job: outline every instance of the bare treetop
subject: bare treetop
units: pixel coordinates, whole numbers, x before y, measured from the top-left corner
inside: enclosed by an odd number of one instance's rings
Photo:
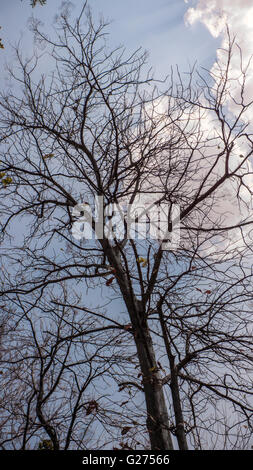
[[[95,23],[86,2],[79,17],[73,22],[67,10],[59,15],[53,39],[46,36],[36,21],[33,26],[36,39],[47,47],[27,60],[17,48],[18,63],[10,71],[10,79],[17,85],[1,95],[0,139],[1,143],[0,179],[3,264],[1,275],[1,294],[4,325],[1,347],[4,380],[11,391],[8,402],[3,391],[1,399],[5,406],[5,414],[0,424],[2,448],[31,448],[76,449],[95,448],[150,448],[158,450],[197,448],[249,448],[253,411],[251,382],[252,348],[252,279],[250,238],[252,222],[252,135],[249,128],[248,111],[253,105],[243,97],[247,71],[242,68],[240,77],[231,77],[230,64],[235,43],[228,30],[228,47],[225,52],[226,62],[218,63],[216,77],[192,69],[186,79],[173,71],[165,81],[155,80],[147,66],[147,54],[139,50],[130,54],[123,48],[109,49],[107,41],[108,26],[105,22]],[[145,213],[145,235],[135,236],[142,221],[139,213],[132,215],[133,228],[130,236],[125,207],[139,203],[140,196],[143,206],[151,204],[150,213]],[[180,239],[175,249],[163,247],[173,239],[173,208],[176,204],[180,209]],[[236,79],[241,91],[234,116],[229,112],[226,99]],[[97,199],[102,200],[103,232],[96,237]],[[153,220],[159,206],[166,212],[166,231],[157,230],[161,220]],[[47,60],[52,72],[38,76]],[[84,236],[83,223],[93,236],[88,239]],[[118,219],[114,215],[118,206],[123,211]],[[74,236],[73,226],[79,227],[79,238]],[[17,388],[21,391],[17,400],[14,393]]]

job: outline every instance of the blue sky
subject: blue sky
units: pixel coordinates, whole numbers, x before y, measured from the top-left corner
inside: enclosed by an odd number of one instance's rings
[[[156,0],[130,0],[126,1],[106,0],[90,0],[94,18],[98,18],[101,13],[105,19],[112,20],[108,29],[110,46],[115,47],[121,44],[131,53],[141,46],[150,52],[149,63],[155,69],[155,78],[161,78],[170,73],[170,67],[178,65],[181,72],[187,72],[190,66],[196,62],[198,67],[203,66],[207,69],[211,69],[216,59],[217,48],[221,45],[225,45],[225,35],[222,29],[226,21],[239,38],[243,53],[248,57],[253,52],[253,40],[252,27],[253,13],[252,0],[233,0],[234,9],[230,8],[231,0]],[[22,36],[21,49],[25,56],[31,55],[33,48],[33,37],[29,29],[29,20],[33,14],[42,21],[46,31],[50,31],[52,23],[63,2],[62,0],[48,0],[45,6],[39,5],[32,9],[29,0],[0,0],[1,13],[0,24],[2,26],[1,35],[5,48],[0,50],[0,68],[4,61],[12,63],[13,54],[10,44],[15,44]],[[74,9],[73,16],[77,16],[85,0],[73,0]],[[246,94],[252,97],[253,83],[251,78],[247,85]],[[45,72],[51,68],[46,55],[41,71]],[[240,61],[235,53],[234,73],[238,73],[237,67]],[[2,81],[3,88],[9,85],[9,81]],[[249,72],[249,77],[253,77],[253,68]],[[8,75],[2,72],[0,78],[4,78]],[[253,122],[252,115],[248,121]],[[233,113],[233,108],[230,102],[231,109]]]
[[[197,7],[198,1],[191,0],[186,4],[184,0],[134,0],[90,0],[94,16],[98,17],[100,13],[112,21],[108,29],[110,33],[110,42],[113,48],[120,44],[125,45],[128,51],[131,52],[141,46],[150,52],[150,66],[154,67],[156,77],[161,78],[170,72],[170,67],[178,65],[182,72],[188,71],[189,66],[195,63],[206,68],[211,68],[216,58],[217,47],[221,44],[221,38],[211,33],[207,26],[213,26],[215,22],[208,24],[210,19],[206,11],[204,17],[205,23],[192,21],[192,25],[185,25],[185,15],[191,6]],[[63,0],[47,0],[47,6],[38,6],[33,10],[30,5],[30,0],[0,0],[0,24],[2,28],[0,35],[6,49],[0,51],[0,68],[5,61],[12,63],[11,44],[15,44],[22,35],[22,52],[26,55],[31,54],[33,47],[33,40],[32,35],[28,28],[29,20],[32,14],[43,22],[46,30],[49,30],[55,16]],[[88,307],[100,300],[98,290],[91,290],[84,302]],[[115,299],[113,312],[116,319],[122,320],[124,308],[120,300]],[[215,2],[228,3],[228,0],[199,0],[199,10],[204,1],[207,5]],[[77,15],[84,0],[74,0]],[[112,295],[104,289],[101,295],[106,301]],[[233,0],[238,6],[239,12],[239,2],[245,0]],[[5,72],[1,72],[0,79],[5,78]],[[1,86],[5,86],[9,83],[2,80]],[[18,240],[18,231],[16,231],[15,244]],[[108,309],[110,314],[110,305]]]
[[[113,21],[109,27],[110,37],[110,43],[114,46],[121,44],[126,46],[127,50],[132,51],[140,46],[149,51],[150,55],[149,61],[155,72],[157,79],[169,73],[171,66],[179,65],[181,72],[188,71],[189,66],[196,62],[200,65],[208,68],[214,63],[217,47],[220,41],[214,38],[203,24],[199,23],[187,27],[183,18],[190,6],[183,0],[137,0],[130,0],[126,2],[114,0],[94,0],[90,2],[95,18],[101,13],[104,18]],[[0,25],[2,26],[1,35],[5,47],[0,56],[0,65],[2,66],[4,60],[12,61],[12,54],[10,44],[14,44],[22,37],[23,52],[28,55],[32,50],[32,36],[28,29],[29,18],[33,15],[43,21],[45,28],[49,29],[57,12],[63,0],[47,0],[47,4],[43,7],[39,5],[32,9],[30,5],[30,0],[1,0],[1,12]],[[75,7],[74,11],[78,12],[84,0],[74,0]],[[192,0],[191,5],[197,4]]]

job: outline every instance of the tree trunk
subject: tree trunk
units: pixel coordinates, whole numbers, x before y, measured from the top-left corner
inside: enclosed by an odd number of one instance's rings
[[[147,415],[147,428],[149,433],[151,448],[153,450],[173,450],[173,445],[169,428],[169,420],[163,389],[162,381],[156,363],[152,340],[147,328],[143,328],[141,329],[135,326],[134,328],[135,334],[135,341],[139,360],[143,379],[143,384],[145,396]]]
[[[168,338],[166,324],[164,321],[162,309],[158,306],[159,315],[163,336],[164,341],[170,365],[171,375],[170,385],[172,397],[173,405],[175,416],[176,429],[175,431],[178,443],[179,449],[182,450],[188,450],[188,446],[184,426],[184,420],[180,396],[178,380],[178,376],[175,364],[175,358],[172,353]]]
[[[173,450],[173,445],[171,437],[169,419],[163,389],[162,381],[157,367],[152,339],[148,329],[145,313],[142,303],[137,299],[127,276],[123,271],[119,251],[109,246],[108,242],[102,241],[102,245],[104,245],[105,252],[111,265],[116,269],[116,277],[126,306],[131,320],[139,362],[143,379],[143,386],[144,390],[147,414],[147,427],[149,434],[151,450]]]

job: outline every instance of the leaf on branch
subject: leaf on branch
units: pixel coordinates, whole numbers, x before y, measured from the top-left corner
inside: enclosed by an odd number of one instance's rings
[[[13,181],[11,177],[7,177],[3,179],[1,179],[1,181],[4,187],[6,187]]]
[[[124,443],[125,442],[120,442],[120,444],[118,445],[120,445],[122,449],[130,450],[134,450],[128,445],[128,442]]]
[[[2,40],[0,37],[0,48],[3,49],[4,49],[4,45],[2,44]],[[1,30],[1,25],[0,28]]]
[[[116,269],[110,266],[109,267],[109,268],[112,273],[116,274]]]
[[[90,401],[86,410],[86,416],[90,415],[91,413],[95,411],[96,413],[98,410],[98,404],[95,400],[91,400],[93,401]]]
[[[54,156],[54,154],[52,153],[50,153],[45,155],[44,154],[43,159],[53,158]]]
[[[147,263],[147,259],[142,257],[138,257],[137,260],[137,261],[139,264],[142,263],[142,267],[146,267]]]
[[[40,450],[52,450],[54,449],[53,442],[50,440],[44,440],[40,442],[38,448]]]
[[[128,387],[127,384],[121,384],[123,385],[119,385],[119,392],[123,391],[124,389]]]
[[[158,367],[156,366],[154,366],[148,370],[151,372],[157,372],[158,371]]]
[[[138,426],[140,424],[136,421],[132,420],[132,423],[136,426]]]
[[[116,277],[113,277],[109,278],[106,282],[106,286],[110,286],[115,278]]]
[[[31,0],[31,5],[33,9],[37,4],[39,2],[40,5],[42,6],[46,4],[46,0]]]
[[[132,427],[124,427],[121,432],[121,435],[124,435],[128,433],[131,428]]]

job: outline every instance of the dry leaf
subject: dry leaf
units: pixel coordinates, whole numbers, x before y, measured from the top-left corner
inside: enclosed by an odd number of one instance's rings
[[[113,277],[109,278],[106,282],[106,286],[110,286],[115,278],[116,277]]]
[[[90,415],[93,411],[97,412],[98,410],[98,404],[95,400],[91,400],[93,401],[90,401],[86,410],[86,416]]]
[[[131,428],[132,427],[124,427],[121,432],[121,435],[124,435],[128,433]]]

